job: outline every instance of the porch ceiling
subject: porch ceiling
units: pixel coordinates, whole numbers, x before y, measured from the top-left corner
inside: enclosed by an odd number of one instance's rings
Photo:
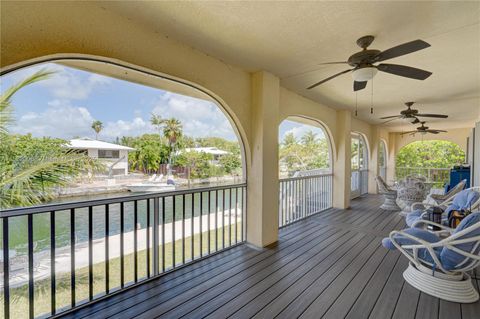
[[[412,100],[418,102],[417,107],[424,113],[446,113],[450,117],[447,121],[431,120],[431,127],[440,128],[467,127],[480,118],[480,2],[295,2],[263,2],[112,2],[99,4],[105,9],[114,11],[163,35],[168,36],[227,62],[241,66],[250,71],[268,70],[281,78],[282,85],[302,95],[329,106],[339,109],[354,109],[355,95],[352,91],[352,78],[346,74],[312,90],[304,89],[314,82],[345,69],[343,65],[318,66],[323,62],[347,60],[348,56],[359,50],[354,41],[361,36],[369,34],[376,36],[371,48],[383,50],[393,46],[419,38],[429,42],[433,47],[405,56],[394,59],[388,62],[423,68],[434,73],[429,79],[420,82],[379,72],[375,78],[374,87],[375,115],[370,114],[370,85],[358,94],[359,108],[359,118],[372,123],[380,123],[379,117],[397,113],[404,108],[403,102]],[[409,124],[397,121],[387,125],[392,131],[410,127]],[[312,70],[316,70],[298,77],[293,75]]]

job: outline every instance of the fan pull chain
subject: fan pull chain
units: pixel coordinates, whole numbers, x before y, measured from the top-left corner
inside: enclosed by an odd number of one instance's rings
[[[356,96],[355,105],[355,116],[358,116],[358,92],[355,92],[355,98]]]
[[[372,77],[371,86],[371,114],[373,114],[374,113],[373,108],[373,81],[374,83],[373,79],[373,75]],[[373,74],[373,69],[372,72]]]

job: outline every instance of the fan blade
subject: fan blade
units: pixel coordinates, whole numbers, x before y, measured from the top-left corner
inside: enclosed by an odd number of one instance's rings
[[[443,130],[431,129],[426,131],[432,132],[430,133],[437,132],[435,134],[439,133],[444,132],[444,133],[448,131]]]
[[[353,87],[354,91],[356,91],[361,90],[365,88],[367,84],[367,81],[357,82],[359,81],[354,81],[354,83]]]
[[[425,130],[425,132],[433,134],[439,134],[439,132],[435,130]]]
[[[402,117],[395,117],[397,118],[393,118],[388,120],[381,123],[382,125],[387,123],[401,118]]]
[[[414,116],[424,117],[441,118],[448,118],[448,115],[434,114],[417,114]]]
[[[324,65],[339,64],[348,64],[348,62],[344,61],[340,62],[333,62],[321,63],[318,65]]]
[[[314,84],[307,88],[307,89],[311,89],[317,86],[334,78],[341,75],[352,71],[354,69],[350,69],[338,73],[323,80]]]
[[[408,131],[406,132],[402,132],[401,135],[410,134],[414,134],[418,132],[419,131]]]
[[[376,57],[375,61],[378,62],[397,57],[411,53],[430,47],[430,44],[422,40],[413,40],[415,41],[408,42],[391,48],[381,52]]]
[[[394,116],[390,116],[382,117],[379,119],[384,119],[397,118],[401,118],[401,115],[396,115]]]
[[[407,66],[392,64],[381,64],[377,66],[377,69],[383,72],[394,74],[396,75],[419,80],[424,80],[429,77],[432,73],[428,71]]]

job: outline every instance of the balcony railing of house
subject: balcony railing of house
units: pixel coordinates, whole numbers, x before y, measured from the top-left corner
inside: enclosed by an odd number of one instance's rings
[[[429,168],[407,167],[395,167],[396,179],[400,179],[410,175],[417,175],[424,176],[427,180],[427,182],[431,183],[437,187],[443,187],[443,185],[449,182],[450,174],[450,168]]]
[[[279,227],[282,227],[332,207],[333,185],[333,174],[325,174],[311,175],[280,179],[279,191]]]
[[[0,286],[3,293],[3,318],[30,318],[53,315],[68,311],[149,280],[177,268],[243,242],[246,237],[245,219],[246,213],[246,183],[225,186],[209,187],[178,191],[136,195],[114,198],[4,210],[0,212],[2,255],[0,268],[2,272]]]

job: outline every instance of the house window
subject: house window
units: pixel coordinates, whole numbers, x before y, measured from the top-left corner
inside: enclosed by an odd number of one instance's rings
[[[119,158],[119,150],[98,150],[98,158],[117,159]]]

